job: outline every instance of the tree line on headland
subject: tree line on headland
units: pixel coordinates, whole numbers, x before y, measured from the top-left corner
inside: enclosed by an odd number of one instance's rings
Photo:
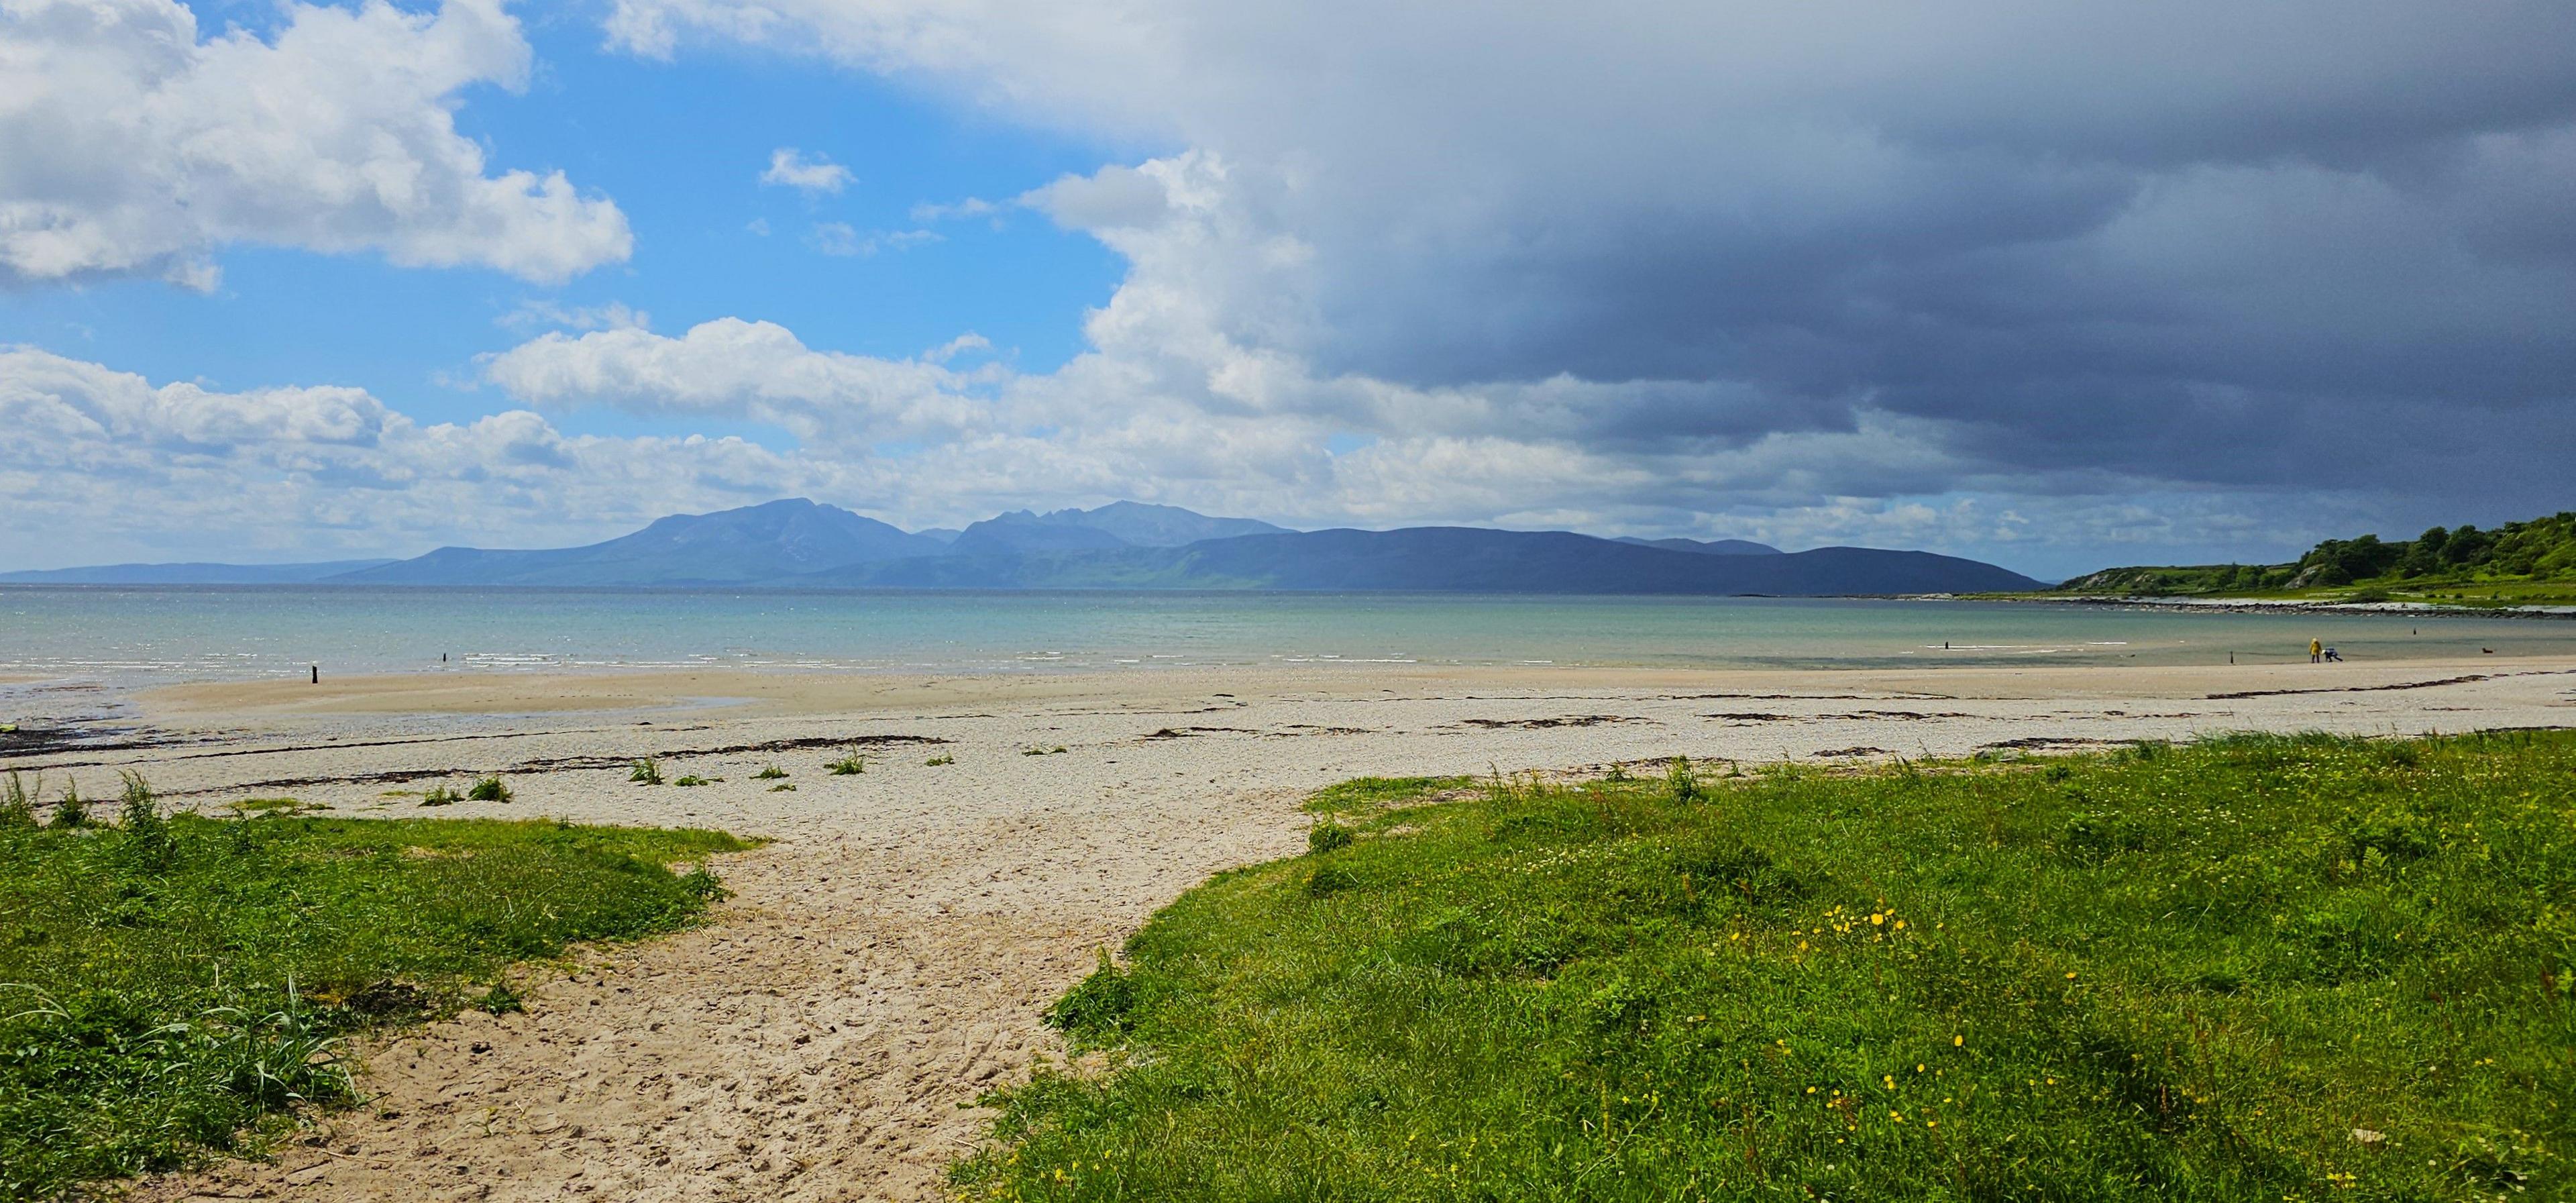
[[[2215,596],[2287,594],[2321,590],[2348,590],[2353,601],[2405,595],[2455,600],[2535,600],[2542,595],[2576,592],[2576,510],[2490,529],[2434,526],[2413,540],[2383,540],[2374,534],[2322,541],[2294,562],[2266,565],[2135,566],[2106,569],[2064,582],[2056,592],[2142,596]]]

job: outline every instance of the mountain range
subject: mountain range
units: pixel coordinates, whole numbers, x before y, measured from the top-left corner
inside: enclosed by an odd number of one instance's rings
[[[364,585],[845,588],[852,587],[1045,589],[1170,588],[1593,594],[1824,595],[2004,591],[2037,588],[2041,582],[1986,563],[1924,552],[1835,547],[1793,553],[1742,540],[1608,539],[1561,531],[1530,532],[1451,527],[1299,532],[1249,519],[1210,517],[1177,507],[1121,502],[1092,509],[1005,513],[955,531],[914,532],[801,497],[713,513],[665,517],[629,535],[581,547],[529,551],[447,547],[407,560],[305,565],[137,565],[0,574],[0,582],[107,583],[322,583]]]

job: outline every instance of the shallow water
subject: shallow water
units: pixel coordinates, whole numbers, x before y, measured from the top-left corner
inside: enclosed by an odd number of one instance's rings
[[[2548,619],[2216,613],[2043,604],[1833,599],[1511,597],[1376,593],[845,591],[368,588],[331,586],[149,587],[0,586],[0,675],[67,677],[128,686],[162,681],[299,675],[316,663],[329,673],[642,667],[698,667],[967,672],[1384,662],[1454,665],[1777,667],[2129,663],[2256,663],[2303,659],[2309,638],[2323,639],[2354,661],[2480,654],[2576,654],[2576,622]]]

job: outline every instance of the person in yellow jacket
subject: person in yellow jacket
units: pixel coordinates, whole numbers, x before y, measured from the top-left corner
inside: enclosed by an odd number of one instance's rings
[[[2310,647],[2311,663],[2322,663],[2324,647],[2320,639],[2312,639]]]

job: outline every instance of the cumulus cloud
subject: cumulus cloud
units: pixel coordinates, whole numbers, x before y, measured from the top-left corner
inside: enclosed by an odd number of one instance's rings
[[[487,378],[524,403],[562,408],[604,404],[646,414],[743,417],[784,427],[810,443],[852,448],[894,439],[956,438],[993,426],[989,388],[1001,378],[998,369],[956,370],[946,365],[957,343],[916,359],[894,360],[809,349],[786,327],[729,318],[701,324],[674,338],[635,328],[604,330],[580,335],[548,334],[492,357],[485,365]]]
[[[216,249],[245,242],[331,252],[374,251],[403,266],[482,266],[550,282],[628,257],[632,239],[624,216],[610,200],[581,194],[561,172],[488,171],[482,147],[457,133],[451,114],[461,92],[480,83],[519,89],[529,73],[530,49],[498,0],[447,0],[433,13],[410,13],[376,1],[352,9],[289,4],[273,41],[235,30],[202,41],[194,15],[176,0],[0,0],[0,248],[0,283],[48,283],[118,275],[156,275],[196,289],[214,286]]]
[[[824,57],[1009,119],[1167,151],[1041,185],[1017,200],[1125,255],[1130,272],[1086,332],[1116,368],[1211,416],[1297,414],[1398,447],[1552,446],[1619,480],[1676,452],[1741,464],[1748,494],[1775,475],[1745,451],[1903,436],[1908,455],[1804,465],[1815,513],[1976,488],[2035,499],[2022,510],[2143,522],[2137,499],[2267,494],[2316,515],[2404,524],[2561,507],[2555,464],[2576,444],[2576,250],[2565,216],[2576,168],[2576,8],[2540,0],[2446,8],[2389,0],[2130,7],[2012,0],[1967,11],[1868,4],[1429,5],[1096,3],[797,0],[617,0],[611,43],[665,57],[711,41]],[[976,203],[923,208],[924,220],[998,212]],[[1649,470],[1631,507],[1669,485]]]
[[[759,178],[764,185],[787,186],[811,195],[840,193],[855,177],[847,168],[818,155],[809,158],[796,148],[782,147],[773,151],[769,165]]]

